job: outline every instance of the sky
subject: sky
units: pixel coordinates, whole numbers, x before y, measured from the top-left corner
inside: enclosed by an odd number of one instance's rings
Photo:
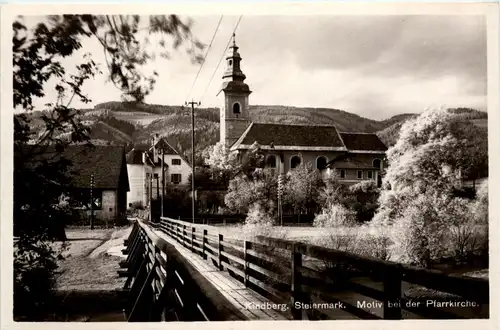
[[[305,16],[243,16],[236,32],[236,42],[242,57],[241,68],[247,77],[246,82],[252,91],[248,103],[256,105],[279,105],[335,108],[351,112],[371,119],[382,120],[401,113],[419,113],[430,107],[470,107],[486,111],[486,30],[484,17],[471,15],[449,16],[375,16],[331,15]],[[192,63],[183,50],[173,51],[169,60],[158,58],[144,68],[145,72],[156,70],[159,74],[155,90],[145,99],[147,103],[170,105],[179,105],[188,100],[200,101],[203,107],[219,106],[220,101],[216,96],[220,88],[225,61],[215,70],[238,20],[239,16],[224,16],[199,76],[190,95],[190,91],[200,66]],[[85,84],[84,90],[92,100],[89,106],[73,101],[73,107],[89,107],[102,102],[120,100],[120,91],[102,75]],[[221,16],[193,16],[193,35],[208,46]],[[96,40],[84,40],[82,51],[64,60],[63,65],[69,69],[79,63],[84,52],[90,52],[94,61],[102,64],[101,68],[105,71],[105,61],[102,49]],[[50,81],[46,97],[35,101],[36,109],[43,108],[44,103],[55,101],[54,81]],[[28,17],[25,22],[30,26],[43,19],[43,17]]]

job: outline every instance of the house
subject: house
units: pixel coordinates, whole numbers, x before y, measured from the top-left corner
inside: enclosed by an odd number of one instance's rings
[[[385,161],[385,152],[387,148],[375,134],[369,133],[347,132],[339,132],[334,125],[325,126],[321,125],[289,125],[258,123],[251,121],[248,111],[250,88],[244,81],[246,77],[240,66],[241,58],[233,36],[233,42],[226,60],[226,67],[223,77],[222,87],[218,95],[220,99],[220,141],[232,150],[241,155],[248,151],[254,143],[258,144],[261,150],[265,155],[266,166],[277,168],[279,173],[285,173],[303,163],[309,163],[326,175],[336,171],[341,182],[352,184],[362,180],[373,179],[380,184]]]
[[[155,136],[150,147],[146,148],[137,147],[128,152],[126,156],[127,165],[131,187],[130,191],[127,196],[128,204],[139,203],[144,206],[149,205],[150,197],[155,199],[161,196],[162,160],[163,158],[163,168],[166,187],[171,186],[184,188],[189,186],[189,176],[192,170],[190,164],[166,141],[162,138]]]
[[[91,209],[93,210],[95,224],[106,224],[110,225],[124,223],[126,219],[127,193],[130,189],[125,158],[125,151],[123,147],[117,146],[95,146],[71,145],[66,147],[61,154],[57,153],[54,148],[47,148],[42,155],[36,156],[37,160],[49,159],[55,161],[57,156],[69,161],[69,165],[65,172],[69,184],[63,188],[70,199],[70,205],[72,209],[72,222],[89,223],[91,215]],[[91,207],[90,198],[92,194],[92,208]]]

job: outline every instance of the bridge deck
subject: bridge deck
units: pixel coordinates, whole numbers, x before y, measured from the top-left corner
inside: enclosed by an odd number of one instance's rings
[[[240,313],[235,313],[236,319],[263,320],[285,320],[288,318],[276,310],[271,308],[258,308],[266,304],[273,304],[272,301],[245,287],[245,285],[232,277],[226,272],[220,270],[212,264],[203,259],[201,256],[195,254],[161,231],[150,228],[152,231],[170,244],[174,246],[183,257],[195,270],[215,287],[233,306]],[[241,318],[242,314],[245,318]]]

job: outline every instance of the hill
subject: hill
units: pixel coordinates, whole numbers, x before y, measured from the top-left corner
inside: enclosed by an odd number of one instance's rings
[[[191,112],[189,107],[128,102],[107,102],[95,105],[94,109],[81,110],[81,118],[91,129],[91,137],[94,142],[101,144],[125,144],[130,147],[137,144],[149,144],[152,137],[157,134],[163,137],[184,156],[190,159],[191,149]],[[265,105],[254,105],[249,107],[250,118],[253,122],[316,125],[335,125],[339,131],[352,132],[376,132],[385,144],[392,147],[398,137],[401,126],[408,118],[412,118],[416,114],[400,114],[384,120],[380,121],[370,119],[338,109]],[[216,143],[219,139],[219,108],[195,108],[195,138],[197,163],[201,161],[201,155],[204,149]],[[479,126],[486,126],[487,120],[487,113],[467,108],[459,108],[451,110],[466,120],[472,120]],[[33,115],[33,123],[36,129],[41,129],[43,123],[35,111]]]
[[[397,115],[387,120],[382,121],[389,125],[385,128],[377,132],[377,134],[382,141],[389,147],[395,144],[398,138],[401,127],[405,121],[416,116],[415,114],[405,114],[401,115]],[[483,128],[487,130],[487,119],[488,117],[486,112],[480,111],[474,109],[466,108],[451,108],[450,111],[464,120],[469,120],[473,122],[476,126]]]

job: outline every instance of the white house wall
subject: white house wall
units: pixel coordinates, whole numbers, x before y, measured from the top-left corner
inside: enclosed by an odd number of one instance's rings
[[[146,182],[146,173],[152,173],[152,169],[150,166],[146,166],[139,164],[127,164],[127,169],[129,178],[130,190],[127,194],[127,205],[130,205],[131,203],[142,202],[143,206],[147,204],[147,195],[145,190]]]
[[[189,183],[188,179],[191,173],[191,167],[184,159],[177,155],[164,155],[164,160],[168,167],[166,174],[166,184],[172,184],[171,177],[172,174],[181,174],[181,179],[179,185],[188,185]],[[180,159],[181,161],[180,165],[173,165],[172,162],[173,159]],[[161,168],[159,168],[157,173],[161,173]]]

